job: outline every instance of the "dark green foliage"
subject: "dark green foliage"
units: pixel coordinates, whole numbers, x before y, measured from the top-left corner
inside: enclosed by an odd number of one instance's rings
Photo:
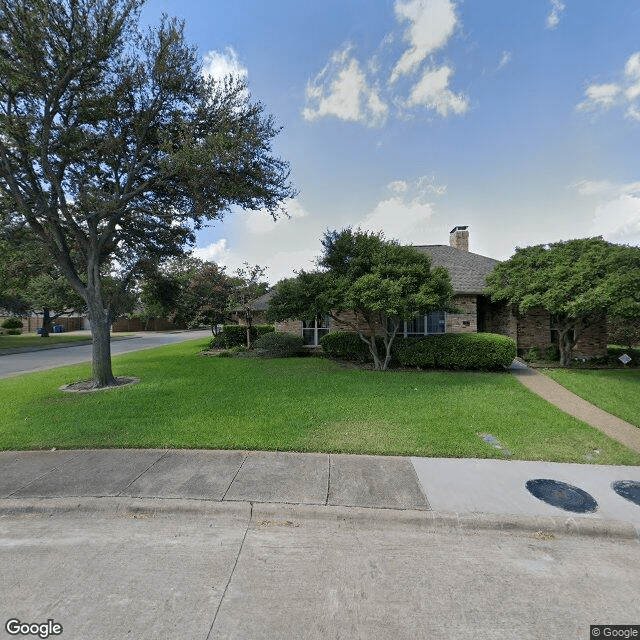
[[[540,348],[537,345],[533,345],[526,351],[523,357],[525,361],[530,362],[538,362],[541,358]]]
[[[402,340],[397,343],[396,354],[400,363],[405,366],[414,366],[420,368],[455,369],[460,370],[499,370],[510,365],[516,356],[516,343],[510,338],[496,334],[482,333],[476,334],[447,334],[428,336],[424,338]]]
[[[552,362],[559,361],[560,356],[558,346],[554,344],[549,344],[545,346],[544,356],[545,360]]]
[[[624,345],[630,347],[640,344],[640,318],[632,318],[628,319],[617,317],[609,318],[608,327],[608,332],[609,342],[618,345]]]
[[[209,348],[221,348],[228,349],[238,346],[246,346],[246,335],[247,327],[244,325],[224,325],[221,333],[211,339]],[[251,339],[252,343],[261,336],[275,331],[274,325],[268,324],[256,325],[251,327]]]
[[[352,361],[365,362],[370,362],[373,360],[369,347],[355,332],[335,331],[326,334],[320,338],[320,343],[324,352],[328,357]],[[383,348],[384,344],[381,337],[378,336],[379,348]]]
[[[5,329],[22,329],[22,320],[18,318],[6,318],[0,326]]]
[[[8,329],[6,332],[7,335],[21,335],[22,332],[21,329]]]
[[[640,348],[632,348],[617,346],[608,346],[608,359],[610,364],[621,365],[620,361],[618,360],[621,355],[626,354],[632,359],[625,367],[635,367],[640,366]]]
[[[272,331],[264,334],[254,342],[254,348],[262,352],[266,357],[289,357],[302,354],[304,342],[302,337],[289,333]]]
[[[242,346],[246,344],[246,334],[247,328],[243,325],[224,325],[222,331],[217,338],[217,344],[223,348],[229,349],[229,348],[237,346]],[[251,327],[251,341],[255,340],[257,337],[257,330],[255,327]]]

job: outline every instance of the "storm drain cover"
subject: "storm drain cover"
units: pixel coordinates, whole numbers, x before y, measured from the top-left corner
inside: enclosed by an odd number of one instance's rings
[[[528,491],[538,499],[551,505],[569,511],[579,513],[588,513],[596,511],[598,505],[595,499],[587,492],[577,487],[562,482],[549,479],[534,479],[526,482],[526,487]]]
[[[640,506],[640,482],[636,481],[614,481],[611,486],[616,493],[626,499]]]

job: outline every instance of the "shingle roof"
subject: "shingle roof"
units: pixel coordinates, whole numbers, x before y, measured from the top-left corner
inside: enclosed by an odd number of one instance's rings
[[[500,261],[477,254],[457,249],[447,245],[423,245],[414,247],[432,258],[432,267],[441,266],[446,268],[450,273],[454,291],[458,293],[481,294],[486,285],[485,279]]]

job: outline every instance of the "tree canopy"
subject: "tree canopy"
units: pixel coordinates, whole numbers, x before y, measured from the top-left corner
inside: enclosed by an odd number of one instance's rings
[[[196,50],[184,41],[184,24],[164,16],[158,27],[143,34],[137,25],[142,0],[0,0],[0,216],[7,232],[27,228],[85,303],[93,335],[93,377],[97,386],[113,384],[109,344],[110,307],[103,286],[104,275],[115,272],[124,288],[145,262],[179,256],[205,221],[218,219],[233,206],[267,212],[277,218],[282,201],[296,194],[289,181],[289,164],[275,156],[270,145],[279,130],[260,102],[252,102],[245,84],[232,78],[222,82],[204,77]]]
[[[285,280],[278,284],[269,304],[268,316],[274,319],[296,318],[309,320],[326,314],[353,329],[368,346],[377,369],[385,370],[391,359],[391,348],[403,321],[435,310],[452,310],[453,289],[448,271],[440,267],[432,269],[430,257],[409,246],[403,246],[392,240],[386,240],[383,235],[348,228],[341,231],[327,231],[322,241],[323,253],[318,262],[319,270],[314,272],[300,272],[296,278]],[[376,343],[376,335],[382,335],[386,353],[380,357]]]
[[[486,293],[495,301],[505,301],[516,306],[521,313],[540,306],[551,314],[552,329],[558,330],[561,361],[564,365],[569,362],[581,328],[596,319],[601,319],[605,314],[625,318],[640,317],[640,248],[609,243],[598,237],[565,241],[517,249],[515,254],[509,260],[499,264],[488,278]]]

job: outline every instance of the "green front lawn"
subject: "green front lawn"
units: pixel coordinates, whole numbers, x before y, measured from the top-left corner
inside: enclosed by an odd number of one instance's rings
[[[548,369],[540,371],[553,379],[577,395],[606,411],[630,423],[640,427],[640,370],[636,369],[624,370],[581,370]]]
[[[542,401],[507,373],[413,372],[376,372],[345,368],[334,362],[315,358],[293,359],[243,359],[198,357],[199,350],[208,342],[200,340],[114,357],[114,374],[141,377],[140,384],[89,394],[60,393],[58,386],[89,377],[88,364],[0,380],[0,449],[99,448],[192,448],[278,450],[454,457],[503,458],[503,454],[479,437],[480,432],[493,435],[519,459],[583,462],[597,448],[596,463],[640,465],[640,455]]]

